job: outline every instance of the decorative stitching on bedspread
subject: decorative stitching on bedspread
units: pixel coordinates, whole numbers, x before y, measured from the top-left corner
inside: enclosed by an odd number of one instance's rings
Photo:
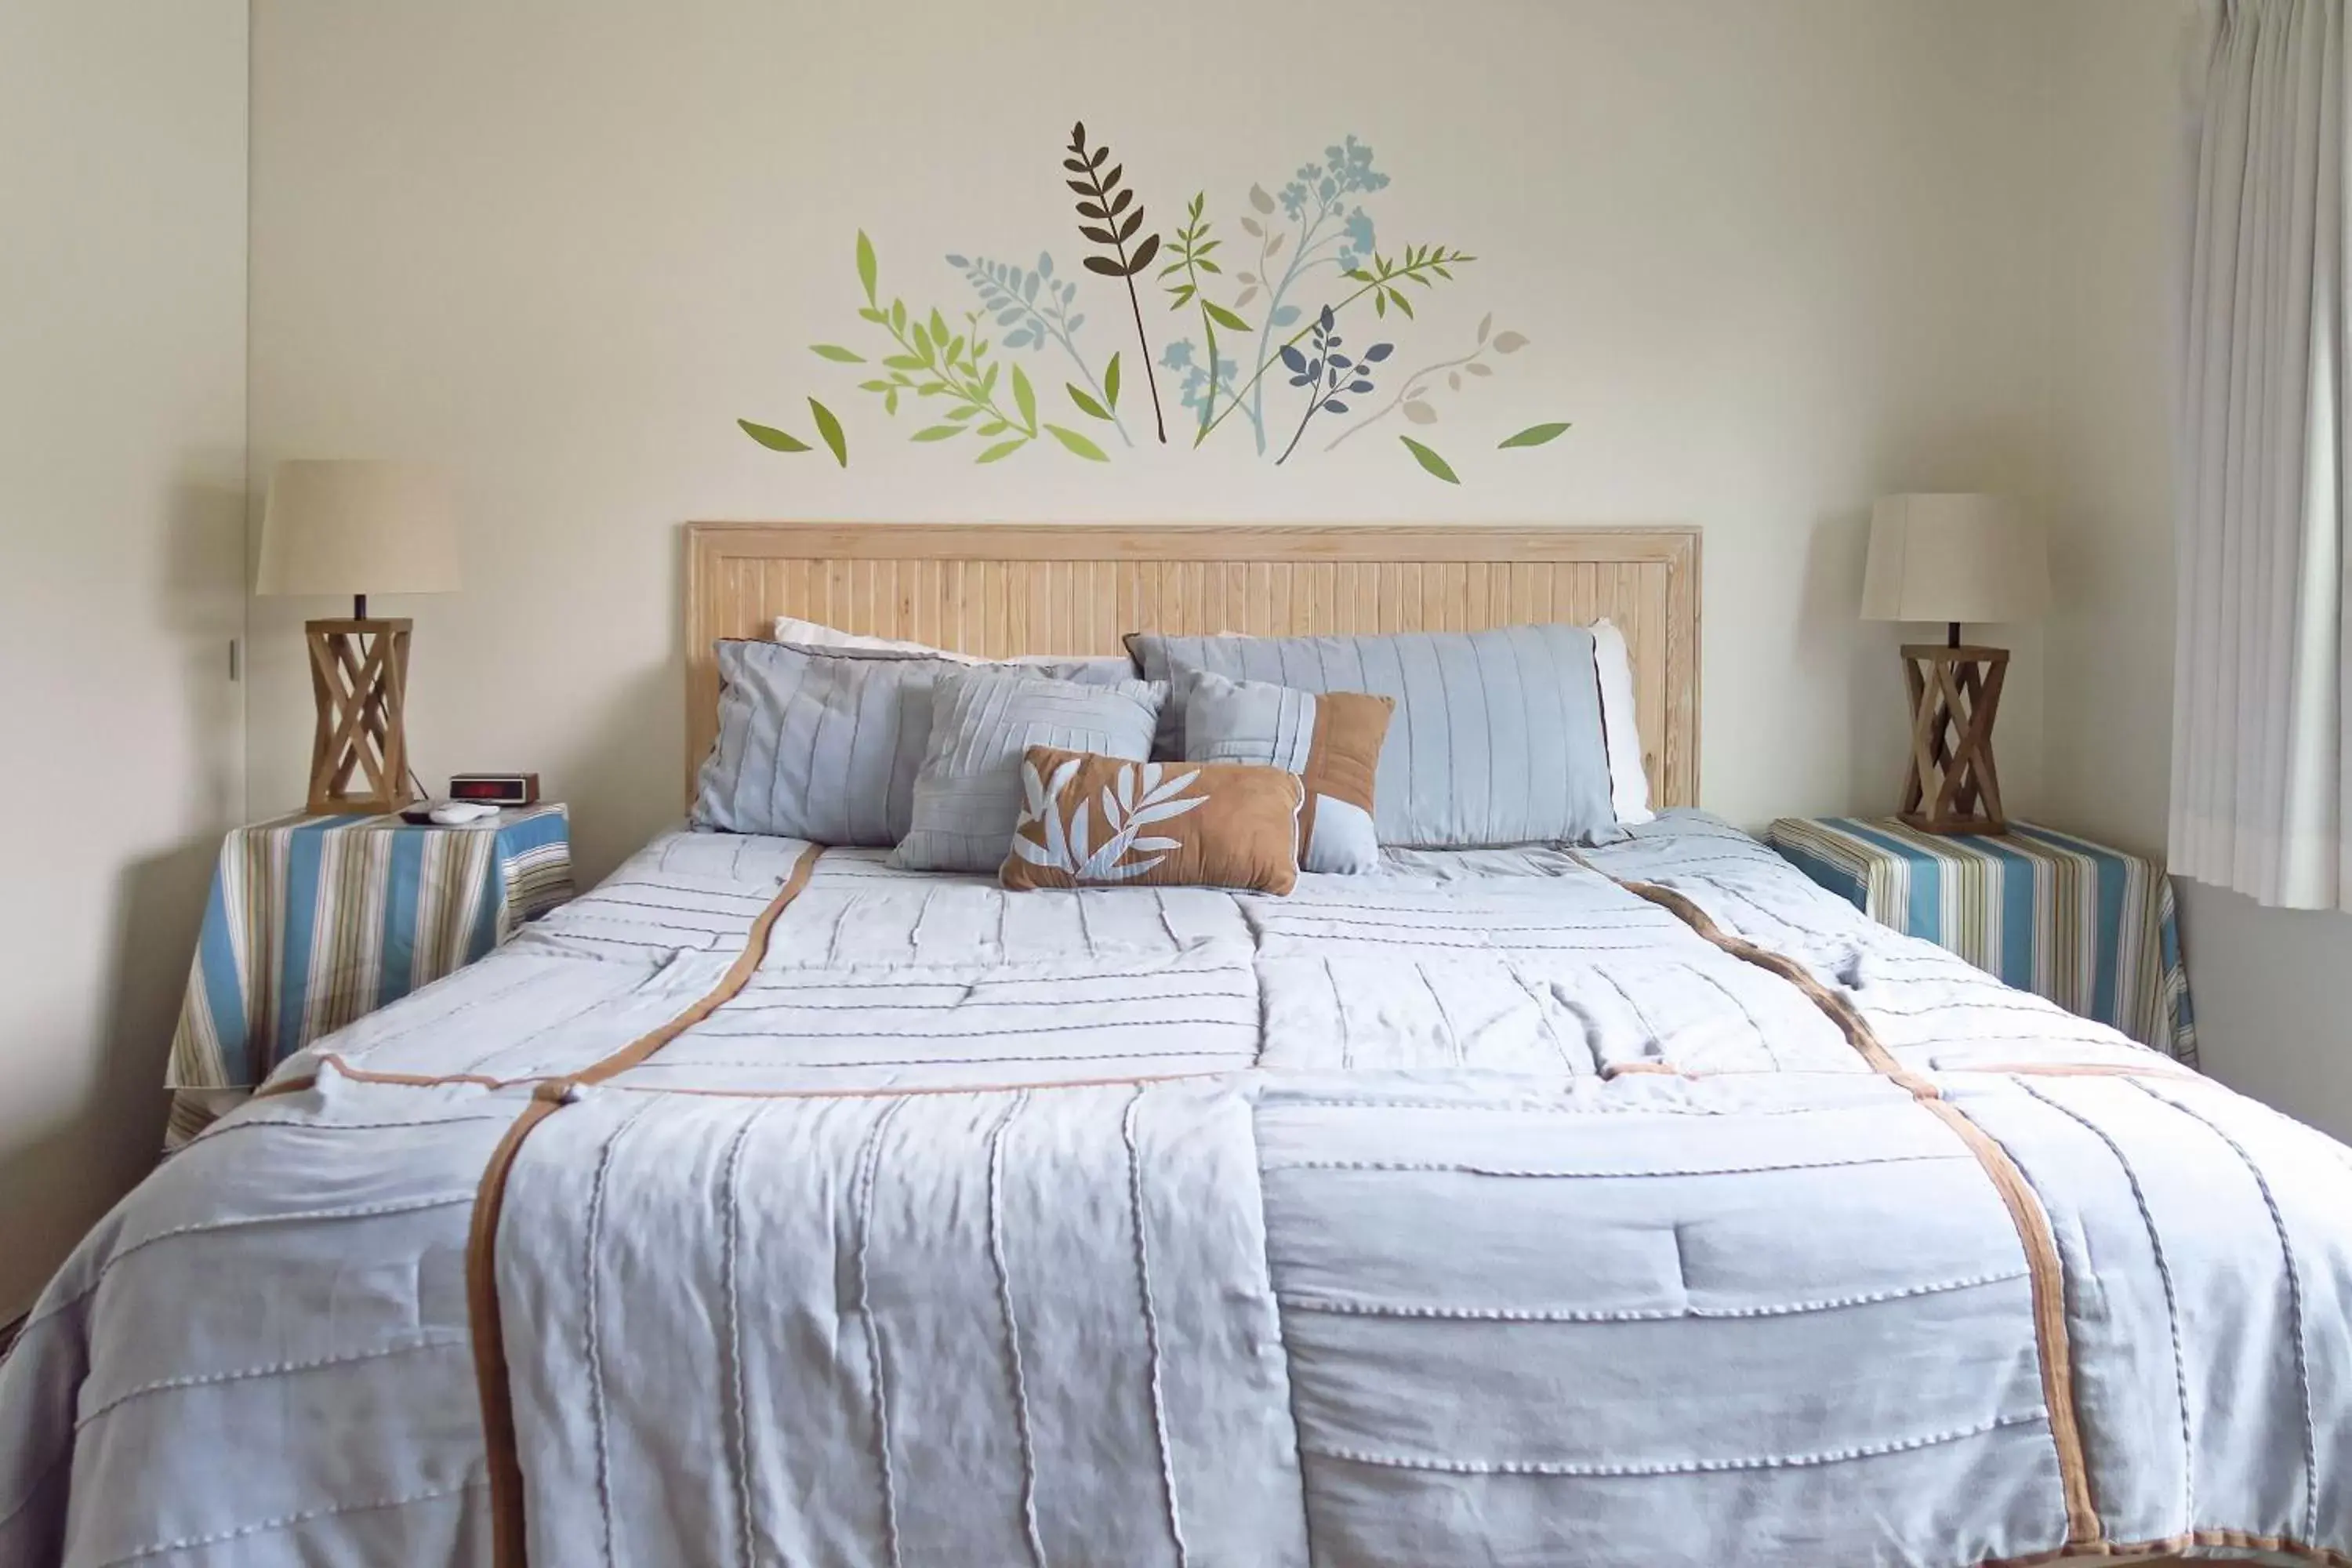
[[[1696,964],[1685,963],[1680,966],[1713,988],[1730,1003],[1747,1024],[1772,1070],[1779,1071],[1784,1065],[1772,1045],[1768,1032],[1744,1000],[1718,979]]]
[[[826,992],[882,991],[896,993],[950,989],[965,994],[985,989],[1021,986],[1090,984],[1178,977],[1202,977],[1241,970],[1239,947],[1234,948],[1234,963],[1214,965],[1160,963],[1145,969],[1071,974],[1011,974],[959,979],[925,980],[909,976],[869,981],[847,980],[811,980],[806,976],[818,971],[780,969],[751,980],[739,994],[755,995],[794,990]],[[738,1011],[761,1005],[746,1002]]]
[[[1361,1465],[1432,1473],[1566,1479],[1618,1479],[1735,1472],[1792,1468],[1809,1468],[1908,1452],[1990,1435],[2008,1428],[2047,1423],[2047,1411],[2002,1416],[1977,1426],[1892,1441],[1808,1454],[1749,1456],[1723,1459],[1698,1459],[1643,1464],[1610,1464],[1559,1461],[1450,1460],[1423,1456],[1387,1455],[1358,1449],[1301,1446],[1302,1453]]]
[[[1617,943],[1580,942],[1553,943],[1507,941],[1462,942],[1367,936],[1357,933],[1330,936],[1313,935],[1293,931],[1269,931],[1267,935],[1279,936],[1301,944],[1313,943],[1340,947],[1362,945],[1420,947],[1504,953],[1515,952],[1642,952],[1650,945],[1645,942]]]
[[[2267,1210],[2282,1251],[2289,1298],[2291,1330],[2294,1337],[2294,1364],[2302,1398],[2304,1423],[2303,1438],[2305,1493],[2305,1538],[2315,1539],[2318,1536],[2318,1497],[2315,1420],[2308,1363],[2301,1275],[2290,1234],[2269,1181],[2244,1146],[2221,1125],[2201,1113],[2148,1088],[2146,1083],[2137,1079],[2126,1080],[2149,1098],[2205,1126],[2235,1153],[2254,1181]]]
[[[752,1129],[774,1108],[767,1101],[744,1119],[730,1143],[723,1168],[722,1274],[725,1306],[725,1334],[722,1346],[728,1365],[730,1461],[738,1507],[739,1561],[748,1566],[754,1561],[752,1500],[749,1477],[751,1428],[741,1331],[738,1264],[740,1243],[740,1167],[743,1149]]]
[[[1294,1171],[1402,1173],[1445,1173],[1512,1179],[1611,1180],[1765,1174],[1784,1172],[1878,1166],[1896,1163],[1969,1161],[1968,1152],[1920,1152],[1852,1159],[1798,1161],[1779,1164],[1618,1170],[1551,1170],[1499,1166],[1456,1161],[1304,1160],[1264,1162],[1261,1170],[1269,1173]]]
[[[1046,1568],[1045,1553],[1039,1530],[1035,1503],[1038,1478],[1031,1415],[1020,1345],[1020,1331],[1004,1248],[1003,1141],[1012,1121],[1027,1106],[1029,1096],[1025,1089],[1013,1096],[991,1130],[987,1142],[987,1200],[989,1248],[1005,1332],[1007,1362],[1023,1471],[1022,1512],[1025,1536],[1036,1568]]]
[[[1121,1130],[1128,1158],[1130,1214],[1134,1233],[1140,1307],[1149,1358],[1149,1390],[1169,1529],[1180,1568],[1189,1568],[1189,1546],[1182,1530],[1171,1444],[1170,1440],[1162,1384],[1162,1352],[1151,1275],[1138,1130],[1140,1106],[1148,1089],[1139,1083],[1122,1115]]]
[[[2182,1520],[2192,1525],[2197,1514],[2194,1482],[2196,1458],[2183,1345],[2176,1289],[2164,1246],[2137,1170],[2114,1138],[2106,1131],[2074,1108],[2066,1105],[2030,1083],[2021,1082],[2018,1087],[2030,1096],[2074,1121],[2103,1142],[2126,1177],[2147,1236],[2165,1299],[2183,1447],[2183,1482]]]
[[[179,1538],[142,1547],[123,1556],[110,1559],[98,1568],[115,1568],[163,1553],[197,1550],[266,1532],[289,1528],[325,1518],[400,1508],[459,1495],[486,1486],[486,1480],[476,1478],[456,1486],[426,1490],[397,1498],[310,1510],[254,1522],[231,1530],[201,1536]]]
[[[464,1347],[469,1342],[465,1336],[445,1336],[354,1352],[277,1363],[230,1371],[157,1380],[127,1389],[78,1416],[73,1426],[76,1433],[122,1405],[154,1394],[215,1385],[263,1377],[282,1376],[433,1351]]]
[[[870,1012],[874,1011],[951,1012],[982,1007],[1031,1007],[1075,1005],[1104,1006],[1150,1005],[1175,1000],[1210,999],[1256,1002],[1255,989],[1143,993],[1112,998],[1069,999],[1048,997],[965,998],[938,1003],[894,1002],[745,1002],[728,1010],[731,1019],[776,1011]],[[1124,1020],[1093,1026],[1127,1026]],[[1045,981],[1037,984],[1058,984],[1062,982]]]
[[[1191,1027],[1254,1028],[1256,1021],[1234,1018],[1178,1017],[1110,1020],[1099,1022],[969,1030],[947,1030],[921,1033],[908,1029],[828,1029],[822,1032],[761,1031],[712,1031],[711,1039],[813,1038],[831,1040],[865,1038],[950,1041],[1147,1028]],[[1244,1000],[1239,993],[1228,999]]]
[[[1587,1309],[1464,1307],[1287,1294],[1276,1298],[1285,1310],[1335,1315],[1517,1323],[1598,1323],[1686,1320],[1743,1320],[1792,1316],[1884,1303],[2030,1279],[2028,1270],[1987,1273],[1904,1288],[1791,1302],[1735,1308]]]
[[[891,1568],[898,1568],[901,1562],[895,1482],[890,1453],[889,1423],[885,1363],[879,1325],[872,1309],[868,1260],[871,1231],[873,1192],[878,1166],[880,1142],[888,1126],[907,1102],[902,1099],[892,1099],[875,1120],[859,1154],[855,1217],[857,1237],[855,1253],[857,1312],[866,1335],[885,1536]]]
[[[613,1497],[610,1483],[611,1464],[604,1381],[598,1261],[605,1191],[617,1143],[654,1105],[648,1100],[636,1108],[616,1126],[601,1148],[591,1184],[583,1237],[583,1356],[587,1373],[591,1425],[594,1435],[596,1459],[596,1488],[602,1517],[604,1559],[608,1564],[614,1562]]]
[[[228,1132],[268,1127],[287,1127],[322,1131],[409,1130],[428,1127],[436,1129],[467,1122],[486,1122],[510,1123],[511,1118],[503,1114],[435,1117],[362,1122],[326,1121],[297,1117],[245,1116],[215,1123],[204,1130],[189,1145],[213,1141]]]
[[[473,1194],[435,1194],[425,1198],[324,1209],[245,1215],[169,1227],[142,1237],[110,1255],[89,1284],[26,1321],[19,1330],[19,1337],[94,1296],[119,1263],[154,1244],[191,1235],[209,1234],[273,1224],[386,1216],[470,1204],[474,1201]]]

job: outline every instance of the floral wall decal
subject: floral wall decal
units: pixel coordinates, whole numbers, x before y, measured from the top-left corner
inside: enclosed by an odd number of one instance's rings
[[[1124,425],[1116,415],[1118,355],[1114,353],[1099,379],[1075,341],[1086,316],[1074,310],[1078,285],[1056,275],[1052,255],[1041,251],[1034,272],[984,258],[973,260],[950,253],[945,259],[964,275],[1000,329],[1006,329],[1002,346],[1013,350],[1053,342],[1086,381],[1091,396],[1066,382],[1074,402],[1087,415],[1114,424],[1122,443],[1130,445]]]
[[[1076,176],[1065,183],[1079,196],[1076,205],[1082,237],[1100,246],[1111,247],[1111,256],[1092,255],[1082,258],[1087,270],[1120,279],[1126,287],[1134,318],[1139,346],[1143,349],[1159,441],[1167,439],[1155,379],[1149,365],[1149,342],[1134,279],[1157,256],[1160,242],[1157,232],[1136,237],[1146,211],[1140,203],[1133,203],[1132,188],[1121,189],[1123,165],[1115,164],[1103,171],[1110,151],[1105,144],[1088,153],[1083,121],[1075,124],[1065,168]]]
[[[1195,193],[1168,242],[1146,226],[1146,206],[1106,142],[1091,142],[1082,121],[1074,125],[1061,162],[1087,250],[1081,268],[1125,292],[1138,352],[1098,358],[1084,341],[1083,277],[1058,273],[1048,250],[1030,268],[963,252],[944,256],[976,307],[953,315],[883,294],[878,253],[866,231],[856,233],[856,271],[869,342],[811,345],[828,365],[867,367],[857,387],[878,402],[884,419],[920,409],[911,442],[943,445],[971,437],[979,464],[1001,462],[1043,438],[1079,460],[1108,463],[1112,456],[1087,427],[1134,447],[1121,403],[1122,363],[1141,364],[1158,443],[1169,442],[1157,372],[1166,369],[1196,450],[1223,429],[1276,467],[1289,466],[1319,416],[1342,424],[1319,448],[1328,455],[1394,415],[1423,429],[1439,424],[1451,399],[1497,375],[1498,361],[1528,347],[1528,337],[1483,316],[1468,352],[1430,357],[1402,377],[1389,362],[1407,336],[1425,330],[1417,308],[1479,259],[1460,246],[1424,242],[1383,250],[1370,205],[1391,184],[1370,148],[1351,133],[1271,191],[1253,184],[1234,224],[1245,241],[1228,256],[1205,190]],[[850,444],[841,418],[811,396],[814,442],[776,426],[740,418],[739,426],[765,449],[792,456],[824,448],[845,468]],[[1427,441],[1399,436],[1403,453],[1430,478],[1459,485],[1462,475]],[[1566,421],[1544,421],[1501,438],[1497,452],[1543,447],[1571,428]],[[1388,335],[1351,354],[1345,319],[1363,305]],[[1074,410],[1058,424],[1042,415],[1032,365]],[[1145,309],[1138,279],[1149,269],[1177,323]],[[1281,401],[1294,389],[1306,395],[1303,407]],[[1156,354],[1153,322],[1165,328]]]
[[[1285,345],[1278,353],[1286,369],[1291,370],[1290,385],[1308,387],[1308,399],[1298,426],[1276,463],[1286,462],[1303,437],[1308,421],[1318,412],[1346,415],[1349,406],[1342,397],[1373,393],[1370,367],[1386,359],[1394,351],[1392,342],[1378,342],[1364,351],[1361,363],[1339,352],[1345,342],[1337,331],[1334,308],[1325,305],[1308,331],[1312,346],[1311,357],[1292,345]]]
[[[1247,333],[1253,329],[1234,310],[1216,304],[1204,290],[1203,278],[1219,274],[1223,269],[1210,256],[1223,242],[1211,237],[1211,223],[1204,216],[1205,193],[1196,194],[1189,206],[1187,226],[1179,231],[1173,252],[1176,258],[1160,271],[1163,279],[1181,277],[1181,281],[1168,284],[1177,310],[1196,303],[1200,311],[1207,359],[1213,366],[1217,361],[1216,329],[1222,323],[1230,332]],[[1203,374],[1198,404],[1201,425],[1205,427],[1213,416],[1217,385],[1215,378]],[[1187,406],[1196,405],[1188,397]]]

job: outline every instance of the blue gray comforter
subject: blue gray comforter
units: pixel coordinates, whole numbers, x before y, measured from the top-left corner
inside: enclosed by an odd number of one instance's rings
[[[326,1041],[127,1198],[60,1271],[0,1376],[0,1563],[1321,1564],[1974,1564],[2180,1547],[2352,1562],[2352,1153],[2316,1133],[1862,917],[1721,824],[1679,815],[1609,850],[1398,855],[1374,877],[1306,877],[1287,900],[1154,889],[1018,894],[780,839],[674,835],[495,956]]]

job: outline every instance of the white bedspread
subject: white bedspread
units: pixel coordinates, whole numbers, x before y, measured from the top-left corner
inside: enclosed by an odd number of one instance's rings
[[[2169,1544],[2352,1554],[2352,1152],[1860,915],[1722,824],[1685,813],[1607,850],[1397,855],[1377,877],[1305,877],[1288,900],[1150,889],[1006,895],[982,880],[896,873],[875,852],[828,851],[781,914],[740,989],[722,984],[808,847],[793,841],[677,834],[491,958],[322,1042],[267,1097],[213,1128],[122,1203],[60,1271],[0,1376],[0,1564],[490,1563],[497,1463],[534,1563],[1370,1565],[1974,1563]],[[489,1346],[467,1288],[467,1239],[495,1149],[537,1095],[483,1266],[503,1330]],[[572,1081],[718,992],[730,998],[625,1071]],[[488,1438],[476,1352],[488,1348],[496,1393]]]

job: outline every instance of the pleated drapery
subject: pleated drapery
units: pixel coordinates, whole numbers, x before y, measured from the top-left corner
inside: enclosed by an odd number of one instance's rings
[[[2183,342],[2175,690],[2169,856],[2172,870],[2278,906],[2352,909],[2352,859],[2347,859],[2347,733],[2346,529],[2346,0],[2230,0],[2215,16],[2199,124]]]

